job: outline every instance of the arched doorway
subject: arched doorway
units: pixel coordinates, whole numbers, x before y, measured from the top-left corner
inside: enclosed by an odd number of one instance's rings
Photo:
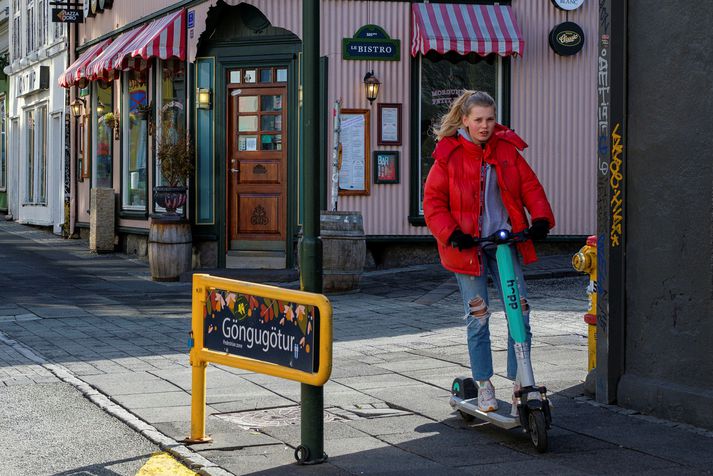
[[[301,43],[298,37],[285,29],[274,27],[256,7],[243,3],[233,6],[220,1],[208,11],[205,30],[198,40],[198,58],[212,58],[214,66],[213,83],[214,132],[215,216],[214,230],[218,238],[218,266],[249,268],[284,268],[292,264],[293,237],[297,226],[296,185],[298,181],[298,108],[297,95],[299,79],[298,61]]]

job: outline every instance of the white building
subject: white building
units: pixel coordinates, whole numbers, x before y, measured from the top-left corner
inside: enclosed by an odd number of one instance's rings
[[[49,0],[10,0],[9,11],[10,64],[3,69],[9,78],[7,113],[7,188],[8,214],[21,223],[51,226],[55,233],[61,233],[64,221],[65,185],[65,171],[70,168],[65,159],[65,89],[58,86],[57,80],[68,65],[67,46],[67,28],[61,23],[51,23]]]

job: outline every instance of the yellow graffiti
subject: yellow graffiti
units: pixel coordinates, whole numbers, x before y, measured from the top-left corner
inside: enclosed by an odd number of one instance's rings
[[[623,150],[622,137],[619,131],[620,125],[618,122],[612,130],[612,144],[611,161],[609,166],[610,172],[610,187],[612,192],[612,196],[610,201],[611,219],[610,238],[611,246],[615,247],[619,246],[622,233],[623,211],[623,201],[621,187],[623,176],[621,169],[623,163],[621,157]]]

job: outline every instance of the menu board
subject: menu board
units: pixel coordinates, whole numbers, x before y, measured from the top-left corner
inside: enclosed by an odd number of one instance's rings
[[[369,157],[370,153],[369,146],[369,109],[341,109],[341,131],[340,135],[341,155],[341,165],[339,171],[339,187],[341,195],[369,195]]]

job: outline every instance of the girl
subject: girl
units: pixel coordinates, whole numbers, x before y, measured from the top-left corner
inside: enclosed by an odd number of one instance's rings
[[[496,123],[496,103],[486,92],[465,90],[452,104],[435,131],[438,142],[433,154],[435,161],[426,180],[424,199],[424,216],[429,229],[436,239],[442,266],[455,273],[463,301],[467,323],[467,339],[473,377],[478,386],[478,405],[481,411],[495,411],[498,405],[491,379],[493,372],[490,337],[487,283],[490,273],[502,298],[494,246],[477,246],[473,237],[486,237],[498,230],[505,229],[518,233],[526,230],[532,240],[544,239],[555,224],[553,213],[543,188],[535,174],[520,154],[527,144],[509,128]],[[531,339],[526,288],[519,259],[514,255],[515,273],[518,279],[529,350]],[[512,337],[508,336],[507,378],[515,380],[514,389],[518,387],[517,366]],[[516,245],[525,265],[537,260],[533,244],[529,240]],[[533,222],[529,226],[526,209]]]

